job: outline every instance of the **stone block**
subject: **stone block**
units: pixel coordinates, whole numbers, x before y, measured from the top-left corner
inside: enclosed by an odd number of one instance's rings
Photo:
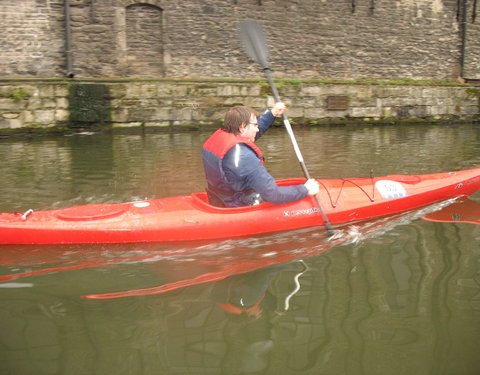
[[[226,108],[230,107],[234,105],[244,105],[246,97],[238,97],[234,96],[236,97],[225,97],[223,100],[223,106]]]
[[[381,108],[375,107],[355,107],[351,108],[350,113],[351,117],[358,117],[362,118],[367,117],[379,118],[382,117],[382,112]]]
[[[30,111],[28,110],[23,112],[23,120],[25,124],[30,124],[35,122],[35,116],[33,111]]]
[[[308,108],[304,109],[302,118],[303,117],[304,117],[308,119],[319,119],[324,117],[328,117],[329,115],[328,110],[327,112],[324,108],[320,108],[318,107],[316,108]],[[290,115],[290,110],[289,113]]]
[[[138,84],[128,84],[130,85],[126,85],[126,97],[131,98],[137,98],[142,96],[142,86]]]
[[[55,90],[54,86],[50,85],[42,85],[38,87],[38,96],[43,97],[41,98],[50,97],[54,97],[55,95]]]
[[[128,109],[125,108],[115,107],[116,108],[111,111],[111,120],[114,122],[119,122],[123,123],[127,121],[128,115]]]
[[[157,94],[157,85],[151,84],[143,84],[139,87],[138,96],[141,97],[155,97]]]
[[[12,119],[2,118],[0,120],[0,128],[7,129],[12,129],[21,128],[23,125],[22,121],[20,119],[16,118]]]
[[[318,86],[301,86],[301,88],[299,94],[299,95],[304,96],[318,96],[323,95],[325,94],[324,87]]]
[[[372,97],[365,96],[363,97],[358,97],[354,96],[350,98],[349,106],[352,107],[381,107],[383,104],[385,99],[376,98]]]
[[[251,84],[253,85],[242,86],[241,93],[241,95],[248,96],[260,96],[261,94],[261,86],[259,85],[255,85]]]
[[[56,103],[55,103],[57,108],[62,109],[67,109],[69,105],[69,102],[67,98],[65,97],[57,97],[56,99]]]
[[[280,86],[278,89],[281,97],[297,97],[301,91],[301,86],[299,85],[287,85],[283,86]]]
[[[0,97],[0,111],[7,111],[18,110],[20,106],[18,101],[14,101],[16,100],[10,98],[6,98]]]
[[[125,97],[127,93],[127,85],[123,84],[112,84],[114,85],[110,85],[109,88],[110,94],[112,98],[117,98],[117,99]]]
[[[369,86],[365,87],[359,86],[352,94],[352,100],[355,98],[361,99],[366,98],[371,98],[373,95],[373,91],[372,87]]]
[[[170,97],[172,94],[172,88],[173,86],[174,85],[161,83],[162,84],[157,85],[157,96],[162,97],[166,97],[164,96]]]
[[[63,98],[68,96],[68,91],[69,93],[68,86],[66,85],[56,85],[54,88],[54,95],[57,97]]]
[[[186,85],[173,85],[171,89],[171,95],[174,96],[185,96],[187,95],[189,91],[189,87]]]
[[[324,95],[331,96],[351,96],[354,91],[355,93],[355,89],[347,85],[329,85],[325,86],[319,86],[322,91]]]
[[[216,94],[220,96],[239,96],[241,91],[241,88],[237,86],[229,85],[220,85],[222,86],[218,86],[216,90]]]
[[[28,104],[27,108],[31,110],[42,109],[43,102],[42,101],[38,96],[34,96],[36,97],[33,97],[28,100]]]
[[[64,122],[68,121],[70,113],[68,110],[62,109],[58,109],[56,110],[54,115],[55,121]]]
[[[165,121],[173,120],[174,118],[172,112],[173,114],[173,109],[169,107],[159,107],[161,108],[156,108],[155,111],[154,116],[151,118],[156,121],[167,120]]]
[[[36,110],[34,111],[34,115],[35,117],[34,122],[41,124],[50,124],[54,123],[55,117],[55,111],[53,110]]]
[[[305,109],[301,107],[288,107],[287,116],[289,118],[301,118],[305,117]],[[281,121],[280,119],[277,121]]]
[[[174,120],[178,121],[179,120],[186,120],[191,121],[192,119],[192,108],[174,108],[172,111],[172,115],[174,116]]]
[[[244,105],[254,108],[258,109],[261,111],[268,108],[269,107],[266,98],[251,97],[246,97],[244,100]]]
[[[47,98],[42,100],[42,108],[47,109],[56,108],[57,104],[56,100],[55,99]]]

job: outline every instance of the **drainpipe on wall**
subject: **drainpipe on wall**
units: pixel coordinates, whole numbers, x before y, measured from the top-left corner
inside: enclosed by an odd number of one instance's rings
[[[65,75],[69,78],[73,78],[74,76],[73,70],[72,55],[72,40],[71,36],[70,13],[70,0],[64,0],[64,4],[65,26],[65,33],[66,41],[65,45],[66,59],[67,66]]]
[[[468,0],[464,0],[463,3],[462,16],[462,20],[461,25],[462,23],[461,45],[460,68],[460,78],[465,79],[465,58],[466,54],[467,32],[467,18],[468,4]]]

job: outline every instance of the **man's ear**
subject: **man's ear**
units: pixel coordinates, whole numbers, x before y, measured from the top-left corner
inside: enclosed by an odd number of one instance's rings
[[[247,126],[246,125],[242,123],[242,124],[239,129],[239,135],[243,136],[243,134]]]

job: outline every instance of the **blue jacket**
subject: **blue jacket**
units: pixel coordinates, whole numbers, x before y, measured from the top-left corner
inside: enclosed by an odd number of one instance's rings
[[[205,143],[202,151],[202,155],[208,187],[209,198],[211,203],[218,206],[234,207],[252,205],[262,201],[266,201],[276,204],[288,203],[306,197],[308,193],[304,185],[277,186],[275,180],[267,171],[263,165],[263,160],[261,152],[257,146],[243,137],[237,136],[220,129],[215,132]],[[270,110],[258,118],[259,131],[256,136],[257,140],[273,123],[275,119]]]

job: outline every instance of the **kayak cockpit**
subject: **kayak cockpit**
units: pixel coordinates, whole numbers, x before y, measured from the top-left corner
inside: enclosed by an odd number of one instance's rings
[[[266,202],[256,205],[251,206],[233,207],[220,207],[212,205],[209,202],[208,197],[206,192],[200,192],[198,193],[192,193],[190,196],[192,200],[192,203],[196,208],[205,212],[218,213],[222,214],[235,213],[250,212],[264,209],[271,206],[273,204]]]
[[[235,207],[220,207],[209,204],[208,196],[206,192],[199,192],[197,193],[193,193],[189,196],[192,198],[192,202],[197,208],[207,212],[227,214],[225,213],[235,213],[248,212],[260,210],[273,206],[273,204],[268,202],[264,202],[260,204],[251,206]],[[289,178],[289,179],[276,180],[277,185],[282,186],[296,185],[305,183],[306,179],[304,178]]]

